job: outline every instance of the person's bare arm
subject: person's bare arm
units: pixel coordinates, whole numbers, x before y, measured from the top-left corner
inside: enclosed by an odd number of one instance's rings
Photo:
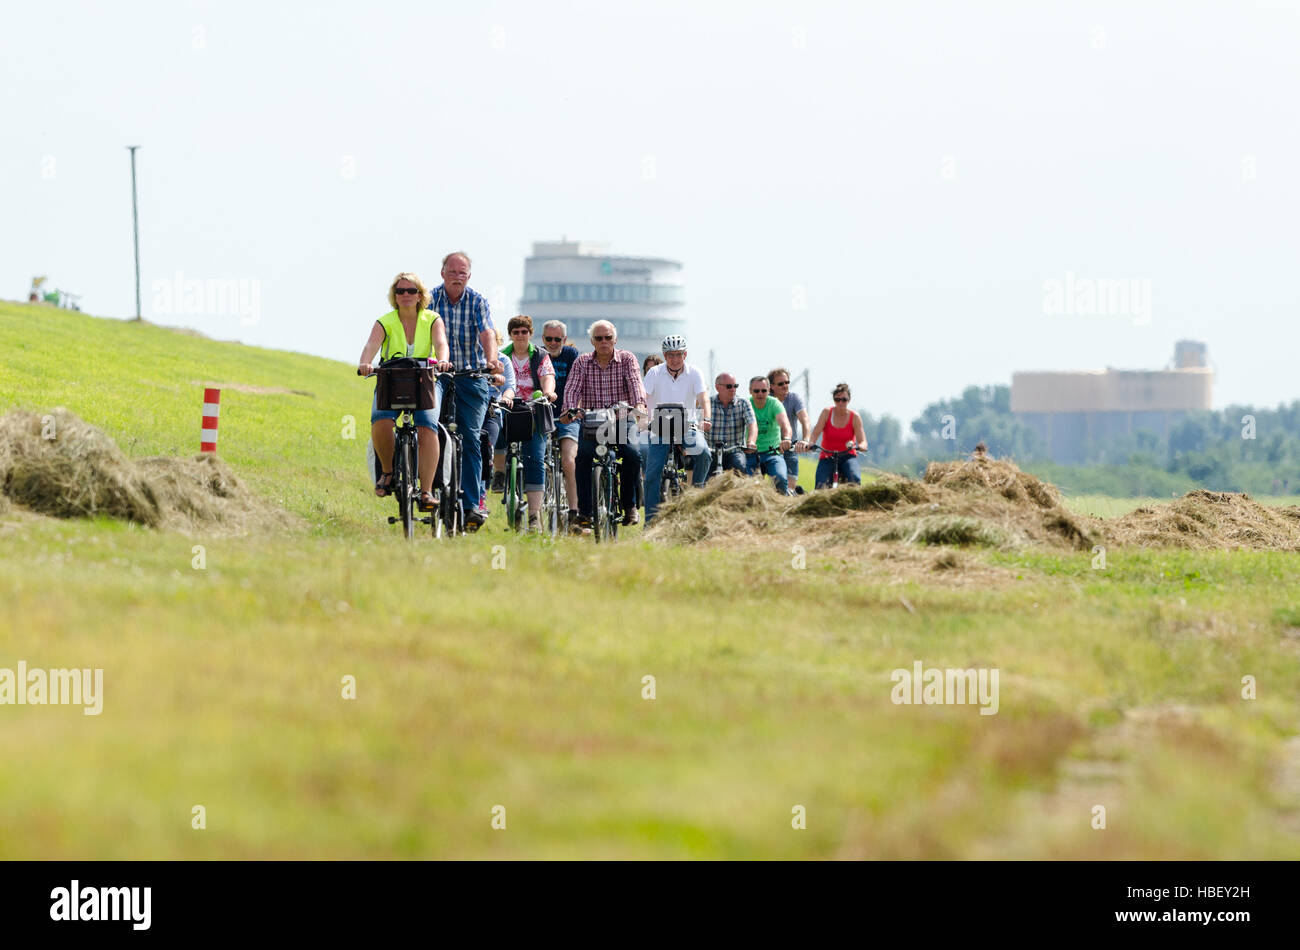
[[[358,362],[358,372],[362,375],[369,375],[373,370],[372,358],[382,345],[385,334],[383,326],[376,320]]]
[[[444,321],[439,318],[434,320],[432,327],[432,337],[435,361],[439,364],[437,368],[441,371],[445,371],[450,366],[449,359],[449,346]]]
[[[825,426],[829,419],[830,409],[824,409],[821,413],[817,422],[813,429],[808,441],[810,447],[818,444],[821,435]]]
[[[494,372],[501,372],[501,366],[497,346],[495,330],[489,328],[480,332],[479,339],[482,348],[488,365],[488,369]]]
[[[861,416],[858,412],[853,412],[852,415],[854,435],[857,443],[857,447],[859,451],[866,451],[868,444],[865,435],[865,431]]]
[[[781,438],[779,445],[780,450],[783,452],[789,449],[792,433],[790,423],[787,415],[783,409],[778,413],[776,419]]]

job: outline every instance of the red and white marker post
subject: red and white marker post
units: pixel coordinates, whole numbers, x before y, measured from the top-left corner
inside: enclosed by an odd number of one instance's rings
[[[205,388],[202,422],[201,439],[201,452],[215,452],[217,447],[217,441],[219,414],[220,388]]]

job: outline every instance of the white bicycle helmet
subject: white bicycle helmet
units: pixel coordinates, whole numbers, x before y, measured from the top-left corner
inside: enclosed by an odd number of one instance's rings
[[[679,334],[671,334],[663,338],[661,346],[663,352],[687,350],[686,338]]]

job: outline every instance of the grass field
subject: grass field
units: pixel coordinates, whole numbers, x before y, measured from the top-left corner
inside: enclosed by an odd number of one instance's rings
[[[0,409],[65,406],[107,430],[131,456],[194,451],[204,381],[290,392],[222,391],[221,453],[248,485],[301,519],[289,534],[193,537],[104,521],[58,521],[14,510],[0,517],[0,667],[103,667],[103,714],[65,707],[0,705],[0,857],[386,857],[1295,858],[1300,856],[1300,601],[1300,567],[1294,554],[1113,549],[1103,570],[1086,554],[966,549],[961,556],[981,582],[964,584],[942,572],[900,574],[879,558],[808,555],[801,570],[787,547],[673,548],[628,536],[612,546],[507,536],[498,525],[454,543],[401,542],[362,475],[368,388],[342,364],[22,305],[0,305]],[[985,717],[973,706],[892,704],[890,671],[924,666],[999,669],[999,712]],[[357,416],[359,439],[341,438],[346,414]],[[794,806],[806,808],[806,830],[791,828]],[[206,808],[206,829],[191,827],[193,806]],[[355,677],[356,699],[342,698],[344,676]],[[506,829],[491,827],[496,805],[505,806]],[[1256,699],[1242,698],[1244,676],[1255,678]],[[1106,808],[1106,829],[1092,828],[1096,805]]]

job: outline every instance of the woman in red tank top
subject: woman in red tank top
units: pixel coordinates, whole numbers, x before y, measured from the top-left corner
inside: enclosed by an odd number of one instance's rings
[[[839,383],[833,391],[833,406],[822,411],[809,439],[809,444],[820,444],[822,448],[815,476],[815,487],[819,489],[831,487],[834,474],[838,471],[840,481],[861,484],[859,463],[856,457],[858,449],[866,451],[867,443],[860,415],[849,408],[850,390],[846,383]]]

